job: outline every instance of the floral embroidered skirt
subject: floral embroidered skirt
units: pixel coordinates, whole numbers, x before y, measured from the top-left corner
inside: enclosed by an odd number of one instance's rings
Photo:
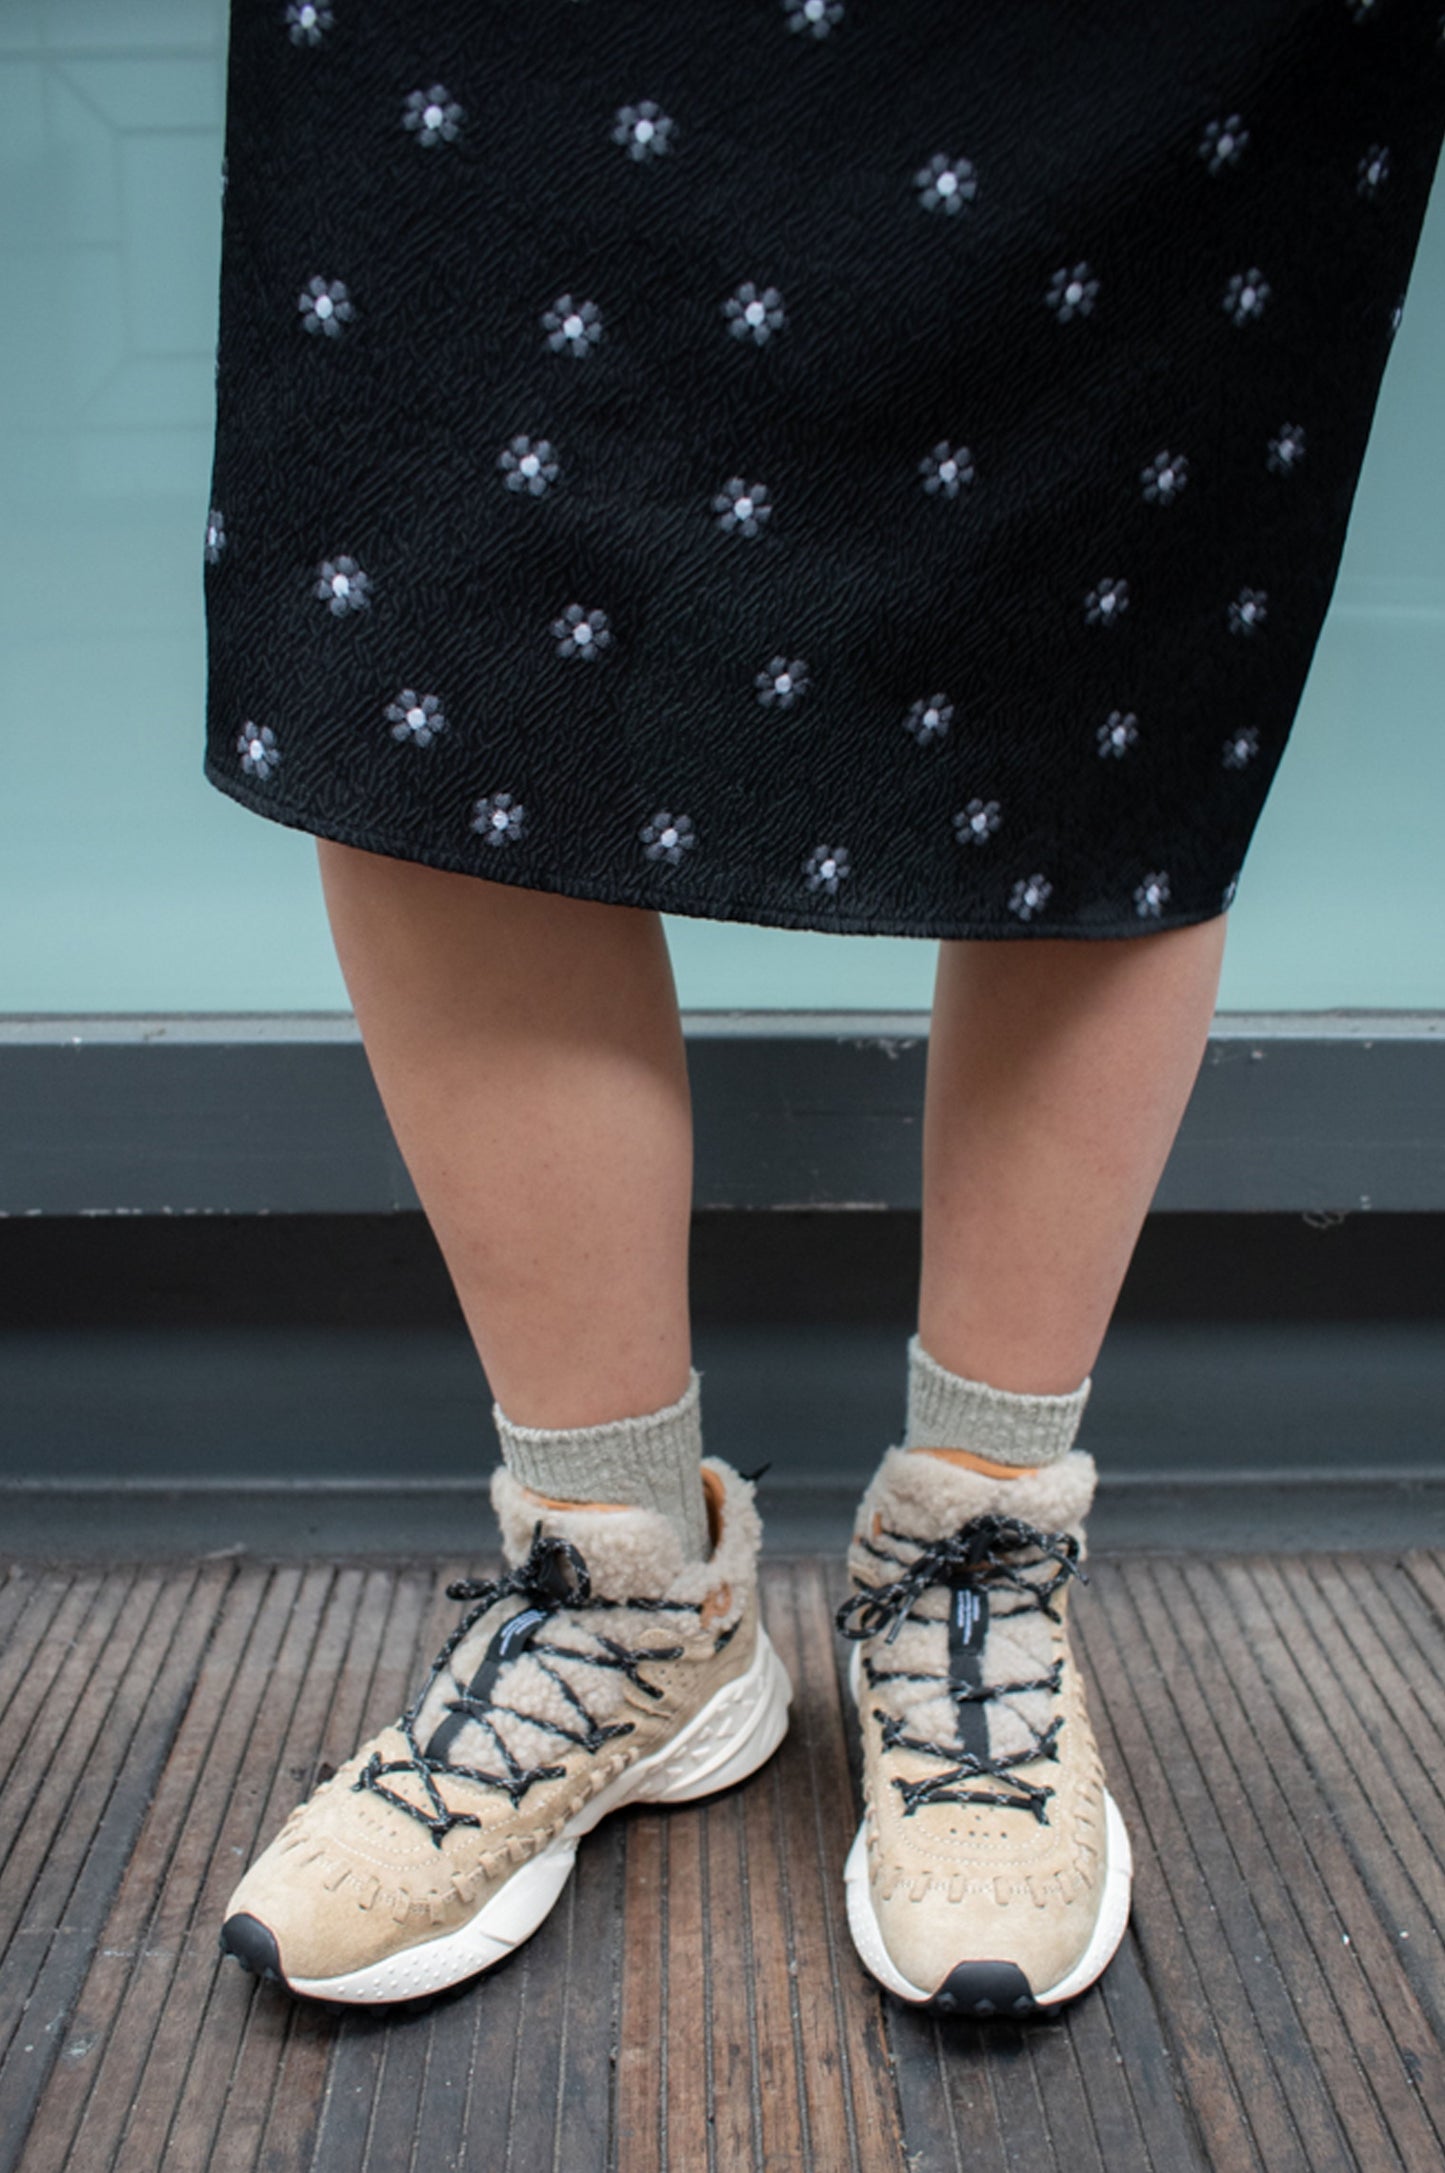
[[[1212,918],[1227,907],[1291,726],[1339,565],[1347,520],[1445,129],[1445,23],[1438,0],[671,0],[233,0],[214,475],[206,544],[209,781],[259,815],[386,855],[584,898],[774,925],[929,936],[1120,936]]]

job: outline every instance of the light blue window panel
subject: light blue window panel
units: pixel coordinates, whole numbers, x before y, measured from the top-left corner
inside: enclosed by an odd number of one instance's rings
[[[225,800],[201,778],[204,667],[201,552],[209,483],[225,24],[223,0],[0,0],[0,686],[5,723],[0,809],[0,1010],[25,1011],[335,1008],[348,1002],[327,931],[311,838],[270,824]],[[1390,362],[1334,601],[1297,725],[1256,836],[1232,919],[1221,998],[1226,1008],[1445,1007],[1445,188],[1438,189]],[[694,1007],[907,1007],[929,1001],[933,945],[676,920],[670,928],[683,1002]]]

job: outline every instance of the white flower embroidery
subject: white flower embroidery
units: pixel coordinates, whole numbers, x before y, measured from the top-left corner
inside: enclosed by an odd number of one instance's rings
[[[1358,162],[1356,188],[1361,197],[1373,200],[1388,179],[1391,167],[1391,154],[1388,146],[1373,144]]]
[[[690,818],[685,815],[674,816],[668,810],[656,812],[642,827],[639,834],[648,861],[664,861],[673,866],[679,865],[685,853],[696,845],[696,834]]]
[[[558,478],[561,472],[552,443],[545,439],[535,440],[520,434],[498,455],[498,465],[510,490],[540,497]]]
[[[436,83],[427,90],[414,90],[407,97],[403,111],[402,126],[415,133],[421,146],[430,146],[455,140],[465,116],[464,108],[454,100],[444,86]]]
[[[350,556],[342,556],[335,561],[327,560],[318,567],[314,591],[315,597],[326,601],[332,614],[339,617],[369,608],[370,578]]]
[[[763,345],[786,323],[781,294],[771,285],[760,288],[751,280],[739,285],[723,304],[723,312],[733,337]]]
[[[971,160],[938,153],[914,174],[914,182],[920,193],[920,202],[925,209],[953,214],[977,194],[976,170]]]
[[[1399,329],[1404,315],[1405,299],[1403,295],[1396,300],[1392,307],[1389,322],[1389,329],[1392,340]],[[1445,29],[1445,17],[1442,17],[1442,29]]]
[[[746,484],[742,478],[734,476],[712,500],[713,509],[717,515],[717,526],[726,533],[736,533],[746,537],[755,537],[761,533],[762,527],[771,517],[773,510],[767,486],[760,483]]]
[[[972,483],[975,477],[973,457],[967,446],[953,446],[941,440],[918,464],[924,490],[930,494],[956,499],[963,486]]]
[[[551,631],[556,640],[558,656],[597,660],[613,641],[607,613],[601,610],[588,610],[575,602],[568,605],[563,615],[552,622]]]
[[[850,859],[845,848],[819,844],[807,857],[804,863],[804,875],[808,889],[815,892],[821,890],[831,895],[836,894],[840,883],[850,872]]]
[[[313,333],[321,332],[330,337],[338,337],[344,323],[352,318],[354,310],[347,285],[339,280],[329,281],[318,275],[313,277],[297,300],[306,331]]]
[[[783,0],[788,29],[795,32],[807,31],[817,38],[825,37],[844,15],[844,0]]]
[[[754,682],[759,701],[765,707],[775,706],[785,709],[791,709],[808,689],[810,680],[806,664],[802,659],[791,659],[778,655],[771,659],[766,669],[756,673]]]
[[[1230,279],[1223,298],[1223,306],[1236,325],[1242,325],[1260,316],[1272,290],[1258,267],[1251,267],[1247,271],[1236,274]]]
[[[1143,494],[1148,501],[1164,504],[1172,503],[1187,482],[1189,464],[1186,455],[1161,450],[1140,472]]]
[[[926,746],[946,735],[954,715],[954,707],[945,694],[937,693],[924,700],[918,700],[912,704],[903,721],[904,727],[920,746]]]
[[[1046,302],[1056,313],[1062,323],[1078,315],[1091,314],[1099,289],[1099,283],[1087,262],[1082,261],[1070,267],[1061,267],[1053,273],[1045,297]]]
[[[1225,767],[1232,769],[1243,769],[1257,754],[1259,743],[1259,734],[1255,728],[1245,727],[1234,732],[1223,742],[1223,762]]]
[[[480,798],[475,802],[471,826],[489,847],[498,847],[512,843],[524,833],[527,810],[508,793],[501,792]]]
[[[1234,901],[1237,892],[1239,880],[1238,871],[1226,884],[1221,895],[1221,910],[1228,910]]]
[[[576,356],[586,356],[600,339],[602,328],[601,312],[593,301],[585,300],[575,304],[571,293],[560,295],[542,317],[541,322],[548,335],[548,345],[554,352],[566,348]]]
[[[1250,139],[1250,132],[1237,112],[1224,118],[1212,120],[1207,124],[1198,147],[1199,155],[1206,160],[1211,173],[1217,173],[1226,165],[1237,165],[1243,151]]]
[[[1231,632],[1248,635],[1254,633],[1265,621],[1267,614],[1267,592],[1245,586],[1227,607],[1228,624]]]
[[[1170,894],[1170,885],[1167,873],[1160,871],[1146,874],[1143,881],[1135,890],[1133,894],[1136,911],[1141,917],[1158,917]]]
[[[284,13],[292,44],[318,45],[324,33],[333,27],[334,17],[332,8],[318,0],[291,0]]]
[[[224,551],[227,540],[223,514],[220,509],[212,507],[209,511],[205,536],[204,556],[207,563],[216,564]]]
[[[433,694],[420,695],[412,688],[404,688],[386,709],[385,715],[392,728],[391,736],[398,741],[408,741],[422,747],[429,745],[446,727],[447,721],[441,707],[440,698]]]
[[[236,744],[240,754],[242,770],[264,782],[273,774],[281,758],[273,730],[269,725],[258,726],[248,720],[241,727]]]
[[[668,149],[675,130],[675,123],[653,100],[644,100],[635,105],[629,104],[616,109],[611,141],[626,148],[633,161],[643,162],[660,156]]]
[[[1101,758],[1121,758],[1138,739],[1138,722],[1136,714],[1115,709],[1110,711],[1104,723],[1097,727],[1096,736],[1097,752]]]
[[[1306,445],[1306,433],[1300,425],[1285,423],[1269,441],[1266,467],[1273,473],[1287,474],[1293,471],[1304,457]]]
[[[1115,624],[1129,605],[1129,581],[1123,578],[1106,578],[1101,580],[1087,594],[1085,600],[1086,619],[1089,624]]]
[[[1014,882],[1008,902],[1009,909],[1026,922],[1044,907],[1052,893],[1052,885],[1042,874],[1036,873]]]
[[[998,801],[973,798],[967,804],[965,809],[954,814],[953,825],[959,843],[984,844],[999,828],[1002,820]]]

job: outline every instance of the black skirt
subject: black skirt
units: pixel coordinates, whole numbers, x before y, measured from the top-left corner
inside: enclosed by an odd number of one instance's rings
[[[1430,0],[385,0],[233,0],[213,491],[206,536],[210,782],[260,815],[382,854],[573,896],[781,926],[929,936],[1120,936],[1208,919],[1228,907],[1316,647],[1445,129],[1445,27]]]

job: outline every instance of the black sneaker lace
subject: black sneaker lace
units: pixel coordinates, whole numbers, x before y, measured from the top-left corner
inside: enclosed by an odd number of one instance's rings
[[[560,1777],[566,1769],[558,1764],[525,1765],[515,1757],[493,1719],[505,1715],[589,1753],[634,1731],[633,1722],[607,1722],[596,1718],[553,1661],[622,1675],[648,1698],[663,1695],[640,1671],[645,1662],[666,1662],[682,1656],[683,1645],[632,1647],[590,1623],[584,1625],[598,1650],[590,1652],[544,1638],[543,1629],[558,1613],[595,1615],[609,1610],[633,1613],[700,1613],[700,1605],[649,1598],[610,1599],[593,1595],[586,1561],[573,1544],[542,1533],[538,1525],[526,1560],[499,1580],[461,1579],[446,1587],[449,1599],[471,1604],[435,1658],[421,1690],[396,1725],[407,1746],[406,1755],[388,1759],[375,1751],[352,1787],[373,1792],[423,1825],[438,1848],[453,1827],[479,1827],[478,1815],[451,1807],[440,1792],[438,1777],[451,1776],[506,1793],[515,1807],[536,1783]],[[500,1624],[477,1674],[446,1703],[447,1716],[424,1747],[415,1729],[429,1692],[462,1641],[489,1611],[512,1599],[520,1603]],[[493,1695],[501,1668],[524,1651],[535,1660],[557,1689],[576,1725],[549,1720],[501,1702]],[[499,1771],[455,1762],[435,1746],[474,1722],[495,1750]],[[404,1774],[419,1781],[425,1801],[419,1804],[386,1783]]]
[[[862,1541],[864,1550],[898,1573],[890,1583],[859,1586],[837,1611],[837,1627],[846,1638],[859,1641],[881,1637],[885,1645],[893,1644],[920,1599],[932,1589],[1014,1594],[1017,1604],[995,1612],[995,1620],[1036,1608],[1053,1621],[1060,1619],[1051,1601],[1069,1578],[1088,1579],[1078,1563],[1079,1543],[1071,1533],[1046,1533],[1016,1518],[987,1513],[969,1519],[951,1535],[926,1543],[890,1529],[879,1535],[893,1546]],[[1028,1810],[1040,1823],[1048,1823],[1047,1803],[1056,1791],[1023,1775],[1018,1768],[1057,1758],[1061,1716],[1040,1732],[1024,1719],[1031,1741],[1020,1751],[1001,1755],[937,1743],[908,1733],[906,1719],[877,1709],[884,1746],[940,1760],[947,1770],[911,1781],[894,1777],[908,1817],[924,1806],[951,1802]],[[952,1673],[881,1668],[866,1651],[862,1666],[871,1690],[885,1683],[924,1683],[949,1696],[957,1708],[1039,1691],[1059,1693],[1063,1661],[1056,1661],[1046,1675],[1031,1680],[984,1685],[953,1680]],[[993,1787],[966,1786],[983,1780]]]

